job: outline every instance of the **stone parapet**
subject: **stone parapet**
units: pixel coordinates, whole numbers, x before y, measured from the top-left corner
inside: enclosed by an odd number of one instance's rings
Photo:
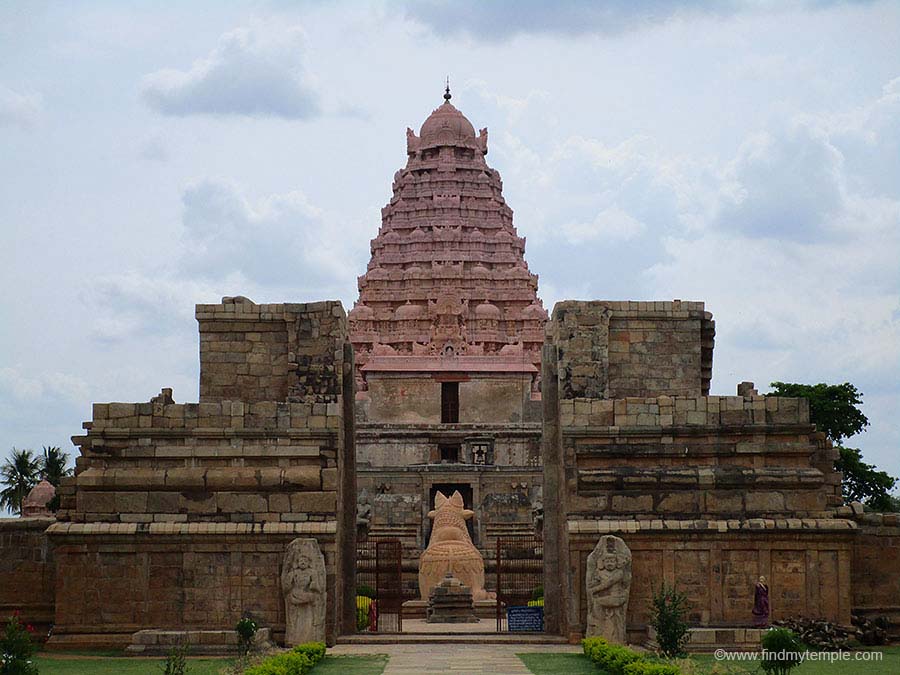
[[[219,305],[197,305],[195,314],[200,328],[200,402],[239,401],[246,403],[261,401],[288,401],[322,403],[337,401],[340,390],[344,343],[349,339],[346,315],[339,301],[327,301],[311,303],[256,304],[244,297],[225,297]]]
[[[567,529],[571,534],[652,533],[696,531],[705,533],[774,530],[836,532],[844,532],[857,529],[857,524],[851,520],[831,518],[795,518],[773,519],[753,518],[744,520],[730,519],[709,520],[691,519],[621,519],[571,520],[567,521]]]
[[[86,523],[68,523],[58,522],[49,527],[46,532],[50,536],[66,535],[71,536],[100,536],[117,535],[130,536],[139,534],[162,535],[240,535],[291,534],[302,535],[335,534],[337,530],[336,521],[328,520],[317,522],[305,522],[283,523],[278,522],[262,523],[115,523],[106,522]]]
[[[633,428],[664,429],[679,427],[762,427],[776,425],[809,425],[809,403],[807,399],[768,396],[704,396],[688,397],[659,396],[655,397],[629,397],[612,400],[597,398],[576,398],[560,400],[560,420],[566,434],[592,427],[616,427],[621,430]]]
[[[558,373],[561,400],[583,397],[608,399],[665,395],[694,397],[709,393],[715,328],[711,313],[706,312],[702,302],[664,301],[599,301],[565,301],[556,304],[546,330],[547,338],[558,348]]]

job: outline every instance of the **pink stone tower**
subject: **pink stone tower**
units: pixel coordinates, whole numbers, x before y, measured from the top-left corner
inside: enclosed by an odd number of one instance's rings
[[[371,245],[371,258],[365,274],[358,279],[359,299],[349,313],[351,337],[359,371],[375,357],[399,356],[424,357],[421,362],[433,362],[436,356],[472,364],[471,357],[488,357],[497,364],[509,359],[538,367],[547,313],[537,295],[538,276],[531,273],[524,258],[525,239],[518,236],[512,222],[512,211],[503,200],[501,175],[486,164],[487,129],[477,132],[469,121],[452,103],[448,86],[442,103],[425,121],[418,136],[407,128],[407,165],[394,175],[392,200],[382,209],[382,225]],[[360,389],[367,388],[360,375]]]

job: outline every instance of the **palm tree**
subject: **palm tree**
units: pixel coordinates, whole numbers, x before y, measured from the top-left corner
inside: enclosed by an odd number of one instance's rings
[[[16,512],[21,515],[23,500],[38,481],[40,464],[40,458],[35,457],[32,450],[26,449],[20,450],[13,448],[11,455],[4,463],[0,471],[0,485],[4,486],[0,494],[0,507]]]
[[[40,477],[46,480],[54,486],[59,487],[61,478],[72,474],[72,468],[65,468],[68,460],[68,455],[62,451],[59,447],[53,446],[44,446],[41,460],[40,471]]]

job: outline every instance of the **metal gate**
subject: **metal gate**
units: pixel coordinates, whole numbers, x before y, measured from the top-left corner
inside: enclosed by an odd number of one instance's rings
[[[541,538],[533,536],[515,536],[513,537],[498,537],[496,543],[496,611],[497,631],[514,630],[531,632],[543,630],[543,542]]]
[[[402,585],[402,544],[399,539],[375,538],[359,540],[357,546],[357,596],[361,587],[368,586],[375,596],[371,604],[361,608],[361,601],[357,601],[357,613],[368,612],[368,622],[363,620],[364,614],[358,616],[357,629],[381,632],[402,632],[402,605],[404,600]]]

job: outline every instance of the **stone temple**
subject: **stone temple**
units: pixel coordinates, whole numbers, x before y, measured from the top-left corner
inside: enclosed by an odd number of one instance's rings
[[[493,561],[498,539],[541,537],[546,632],[574,640],[585,633],[589,612],[589,557],[602,538],[619,537],[630,551],[626,638],[637,644],[647,639],[648,601],[653,588],[668,582],[688,593],[697,641],[736,644],[748,639],[755,580],[768,577],[773,619],[799,615],[849,624],[851,613],[900,619],[900,528],[895,515],[868,514],[842,503],[834,449],[810,422],[806,400],[759,396],[751,383],[741,383],[733,396],[710,396],[715,324],[702,301],[566,301],[545,312],[497,172],[485,163],[489,140],[450,101],[449,93],[416,133],[407,129],[407,164],[396,173],[355,304],[347,313],[339,302],[259,304],[240,296],[197,307],[200,363],[199,402],[177,404],[170,388],[141,403],[98,403],[74,443],[79,449],[75,476],[62,482],[58,514],[0,521],[0,612],[19,608],[31,623],[53,626],[50,647],[128,646],[139,651],[158,643],[160,631],[185,631],[194,644],[224,644],[241,614],[250,613],[281,642],[288,625],[314,625],[330,643],[356,630],[355,602],[359,541],[399,541],[398,582],[409,613],[426,611],[417,587],[418,560],[430,541],[435,498],[460,493],[469,538],[485,560],[485,595],[497,590]],[[314,566],[317,592],[290,596],[283,580],[310,577]],[[285,557],[288,549],[310,551],[296,566]],[[292,602],[308,614],[286,618]]]

